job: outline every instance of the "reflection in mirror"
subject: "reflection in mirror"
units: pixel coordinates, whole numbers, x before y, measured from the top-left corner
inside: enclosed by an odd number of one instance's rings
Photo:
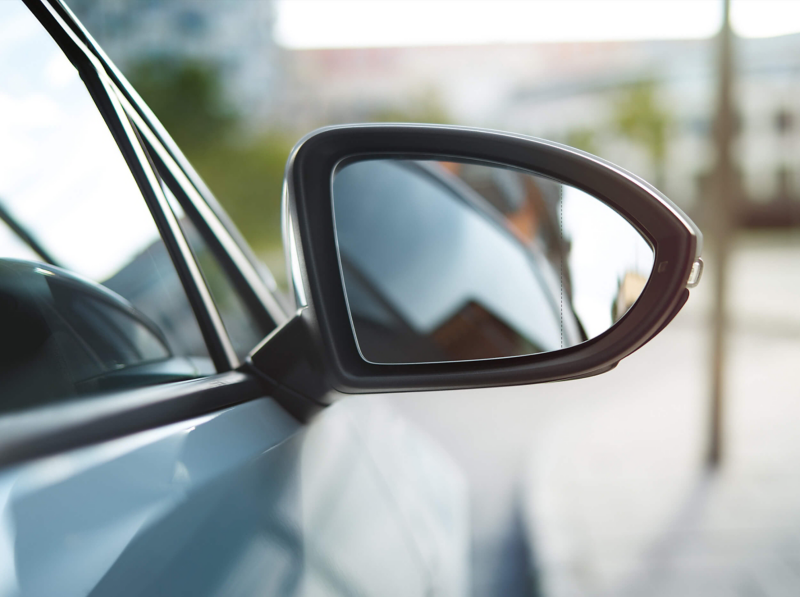
[[[448,162],[378,159],[350,163],[338,169],[333,179],[333,202],[337,242],[347,303],[360,354],[368,362],[386,364],[474,360],[527,355],[565,349],[602,334],[621,318],[636,301],[650,276],[654,258],[652,248],[635,228],[606,204],[582,191],[536,175],[495,166]]]

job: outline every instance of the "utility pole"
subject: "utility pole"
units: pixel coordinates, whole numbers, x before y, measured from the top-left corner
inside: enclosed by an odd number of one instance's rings
[[[716,157],[712,179],[711,209],[706,212],[712,253],[716,266],[714,270],[714,292],[711,351],[712,366],[710,428],[707,463],[713,470],[720,466],[724,454],[725,384],[727,333],[727,293],[728,261],[731,245],[731,238],[736,220],[734,213],[738,203],[738,179],[733,160],[732,147],[737,125],[733,102],[733,88],[735,71],[732,33],[730,19],[731,0],[723,0],[723,23],[717,39],[718,44],[717,99],[713,130]]]

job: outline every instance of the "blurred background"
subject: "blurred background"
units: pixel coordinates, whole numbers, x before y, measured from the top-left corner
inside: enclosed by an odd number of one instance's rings
[[[279,212],[283,168],[292,144],[315,127],[348,122],[427,122],[479,126],[538,136],[584,149],[641,175],[683,208],[706,232],[706,275],[682,313],[665,332],[604,377],[563,383],[497,390],[399,396],[386,399],[436,437],[461,467],[471,486],[474,595],[795,595],[800,584],[800,208],[800,32],[800,2],[732,0],[727,14],[723,0],[685,2],[592,0],[375,2],[334,0],[73,0],[67,2],[152,108],[260,256],[285,288]]]

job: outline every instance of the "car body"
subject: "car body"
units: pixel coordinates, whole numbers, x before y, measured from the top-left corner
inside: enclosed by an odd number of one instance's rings
[[[64,7],[50,2],[4,3],[7,22],[16,20],[36,41],[55,37],[47,59],[63,68],[76,64],[82,78],[73,81],[73,90],[105,108],[93,122],[118,142],[104,145],[134,172],[160,175],[170,197],[158,204],[139,194],[140,206],[173,225],[159,226],[159,235],[138,244],[119,269],[92,276],[76,270],[69,233],[60,245],[54,231],[90,218],[69,192],[38,214],[29,214],[30,195],[5,194],[0,281],[2,343],[0,440],[3,465],[0,475],[0,595],[231,595],[282,594],[464,595],[469,593],[469,535],[466,486],[458,470],[442,450],[409,423],[394,415],[386,401],[348,400],[307,422],[299,421],[273,398],[238,358],[287,317],[259,263],[219,207],[137,97],[113,82],[113,67],[95,49]],[[236,309],[245,303],[263,330],[237,350],[221,320],[226,301]],[[193,287],[201,310],[206,312],[202,338],[183,333],[184,304],[171,299],[185,286]],[[231,281],[228,295],[211,296],[205,279],[218,270],[199,270],[195,260],[213,260]],[[40,169],[58,178],[62,171],[46,164],[63,157],[39,153]],[[186,276],[162,276],[175,260],[195,268]],[[218,348],[196,354],[191,342],[210,343]],[[88,259],[111,248],[96,244],[85,253]],[[43,224],[55,209],[63,210],[50,229]],[[136,215],[123,216],[131,227]]]
[[[437,445],[392,410],[385,396],[342,396],[406,390],[478,387],[571,378],[606,371],[664,327],[686,300],[685,285],[700,246],[699,235],[677,209],[643,183],[576,152],[548,144],[459,129],[388,128],[321,131],[303,140],[289,157],[283,214],[287,255],[293,277],[294,301],[280,297],[270,276],[159,122],[60,0],[15,0],[3,4],[9,41],[22,58],[9,62],[3,126],[8,171],[0,179],[0,381],[4,390],[0,406],[0,595],[467,595],[470,591],[468,494],[460,471]],[[518,144],[576,162],[602,171],[597,184],[621,184],[618,202],[630,201],[631,219],[658,242],[660,278],[646,286],[636,304],[609,333],[589,340],[572,308],[570,294],[554,288],[553,255],[523,243],[494,201],[416,159],[403,170],[417,180],[431,181],[450,199],[446,220],[493,230],[498,255],[515,255],[534,282],[535,305],[552,330],[548,341],[507,358],[457,362],[395,364],[391,353],[378,365],[358,355],[352,321],[371,314],[348,309],[342,286],[347,270],[337,259],[344,254],[362,274],[371,268],[362,248],[346,253],[354,236],[342,236],[336,253],[331,198],[312,195],[314,184],[330,195],[331,171],[320,170],[315,152],[331,143],[409,138],[424,145],[432,135],[458,157],[474,143],[496,142],[499,160],[506,144]],[[470,299],[466,274],[455,278],[449,311]],[[373,277],[373,302],[386,304],[393,282]],[[486,293],[486,302],[501,312],[510,295],[505,287]],[[463,250],[434,265],[441,272],[455,272]],[[420,245],[442,243],[431,233]],[[397,341],[396,335],[379,340],[376,347]],[[404,151],[430,155],[422,145]],[[307,209],[325,199],[326,209]],[[308,234],[318,224],[325,233]],[[409,315],[402,325],[415,328]]]

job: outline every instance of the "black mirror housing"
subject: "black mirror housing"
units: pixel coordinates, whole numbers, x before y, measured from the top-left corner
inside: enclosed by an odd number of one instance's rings
[[[299,310],[295,318],[270,336],[251,354],[250,365],[280,387],[318,402],[328,402],[326,388],[345,393],[369,393],[473,388],[548,382],[590,376],[609,370],[660,332],[684,304],[701,266],[702,234],[695,224],[663,194],[637,176],[590,154],[555,143],[514,134],[468,128],[431,125],[382,124],[341,126],[319,129],[297,143],[287,163],[284,187],[284,240]],[[349,317],[337,251],[332,198],[332,180],[337,168],[356,159],[387,157],[417,160],[474,161],[532,172],[589,193],[616,211],[639,231],[650,244],[655,255],[653,272],[637,302],[615,325],[597,337],[577,345],[552,352],[523,356],[473,361],[408,364],[376,364],[365,361],[359,353]],[[304,381],[310,374],[326,381],[311,388]],[[276,358],[286,347],[285,358]]]

